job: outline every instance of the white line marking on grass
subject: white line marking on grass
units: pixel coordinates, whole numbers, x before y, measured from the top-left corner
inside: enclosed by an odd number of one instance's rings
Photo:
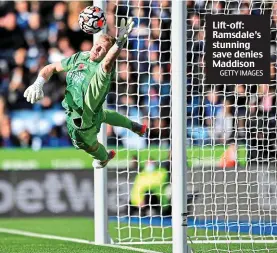
[[[251,239],[249,240],[195,240],[191,242],[194,244],[198,244],[196,243],[205,244],[273,244],[277,242],[277,240],[257,240]],[[189,240],[188,243],[191,243]]]
[[[3,228],[0,228],[0,233],[3,233],[12,234],[30,237],[34,237],[39,238],[57,240],[71,242],[79,243],[83,244],[96,245],[96,244],[94,242],[82,239],[73,238],[57,236],[45,234],[36,233],[19,230]],[[107,245],[97,245],[98,246],[108,247],[115,248],[130,250],[134,252],[154,253],[163,253],[161,252],[144,249],[136,248],[128,246],[115,245],[109,244],[105,244]]]
[[[159,245],[168,244],[172,244],[172,241],[146,241],[142,242],[121,242],[117,244],[124,245],[131,245],[129,244],[136,245],[146,245],[144,244],[153,245]]]
[[[277,239],[267,240],[256,240],[250,239],[248,240],[197,240],[189,241],[188,239],[188,244],[230,244],[273,244],[277,243]],[[167,244],[172,244],[172,241],[158,241],[150,242],[147,241],[143,242],[135,242],[129,243],[131,242],[123,242],[118,244],[123,245],[128,245],[132,244],[133,245],[142,245],[146,244],[150,245]]]

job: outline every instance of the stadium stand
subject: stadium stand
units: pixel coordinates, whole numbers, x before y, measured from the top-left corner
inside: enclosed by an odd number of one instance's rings
[[[0,6],[0,117],[0,147],[4,148],[23,147],[29,147],[35,144],[41,147],[52,147],[71,146],[65,127],[65,118],[63,114],[61,104],[65,87],[65,74],[54,75],[44,88],[45,96],[41,102],[34,105],[27,103],[23,97],[23,92],[35,79],[39,70],[45,65],[65,58],[80,50],[86,51],[90,49],[93,42],[92,37],[80,31],[78,24],[78,15],[83,8],[92,3],[88,2],[29,2],[25,1],[15,2],[1,1]],[[228,12],[223,14],[244,14],[261,15],[261,5],[267,5],[267,1],[200,1],[187,1],[188,13],[188,24],[187,39],[188,105],[187,109],[188,119],[195,119],[192,121],[188,120],[188,135],[189,145],[196,145],[209,144],[213,140],[220,144],[230,142],[234,136],[232,134],[221,136],[222,131],[232,132],[234,121],[238,119],[238,137],[243,142],[246,136],[245,124],[248,124],[246,114],[255,114],[262,104],[268,111],[259,113],[262,127],[268,115],[276,115],[274,104],[276,89],[276,31],[277,15],[272,15],[271,44],[272,55],[271,74],[272,83],[260,85],[207,85],[204,80],[205,66],[203,59],[204,35],[204,19],[206,14]],[[170,1],[162,1],[161,8],[155,8],[160,6],[160,1],[151,1],[150,5],[144,1],[132,1],[128,13],[132,13],[136,27],[130,39],[129,50],[123,51],[118,64],[118,78],[120,85],[113,83],[108,99],[109,108],[118,108],[122,111],[126,110],[125,105],[129,105],[128,115],[135,118],[141,117],[151,128],[148,140],[153,144],[170,145],[170,94],[171,90],[170,79]],[[107,6],[107,13],[118,13],[107,16],[108,32],[115,36],[117,22],[116,17],[125,17],[127,12],[125,1],[118,1],[118,7],[111,0]],[[115,135],[125,135],[108,126],[108,144],[112,145],[116,142]],[[227,110],[226,123],[222,129],[222,110]],[[272,119],[269,123],[272,128],[276,128],[276,120]],[[238,112],[233,109],[237,102],[240,106]],[[277,2],[273,6],[273,13],[277,11]],[[266,93],[271,95],[267,98],[262,95]],[[125,62],[128,54],[128,66]],[[146,143],[141,143],[141,147],[145,147]],[[118,100],[116,94],[121,94]],[[235,102],[234,97],[240,98]],[[151,32],[149,40],[149,26]]]

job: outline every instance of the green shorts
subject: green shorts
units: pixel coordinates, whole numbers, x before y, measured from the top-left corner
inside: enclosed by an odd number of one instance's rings
[[[97,139],[97,135],[100,131],[101,125],[103,123],[104,119],[104,112],[102,109],[97,115],[96,119],[93,121],[91,126],[87,128],[84,128],[84,129],[76,127],[73,120],[69,115],[67,118],[67,125],[68,133],[72,141],[72,143],[76,149],[80,149],[87,150],[89,146],[90,147],[96,144],[98,140]]]

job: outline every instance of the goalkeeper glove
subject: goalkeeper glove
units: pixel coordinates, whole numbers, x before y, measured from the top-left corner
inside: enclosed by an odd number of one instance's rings
[[[119,48],[123,48],[123,47],[127,40],[128,36],[132,30],[134,23],[130,17],[127,22],[127,24],[124,18],[122,18],[121,21],[119,30],[119,34],[116,43]]]
[[[44,78],[42,76],[38,76],[38,77],[34,83],[25,90],[24,95],[24,96],[27,100],[27,101],[32,103],[32,104],[38,101],[44,97],[43,88],[44,83],[46,82]]]

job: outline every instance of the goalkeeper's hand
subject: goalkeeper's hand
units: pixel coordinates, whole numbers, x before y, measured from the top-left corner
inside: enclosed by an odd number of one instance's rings
[[[134,23],[130,17],[127,22],[127,24],[124,18],[122,18],[121,21],[119,30],[119,34],[116,42],[119,48],[122,48],[126,42],[129,34],[130,34],[133,28],[134,24]]]
[[[43,88],[44,82],[45,84],[45,79],[43,77],[39,76],[35,82],[25,90],[24,95],[24,96],[27,100],[27,101],[32,103],[32,104],[38,101],[44,97]]]

